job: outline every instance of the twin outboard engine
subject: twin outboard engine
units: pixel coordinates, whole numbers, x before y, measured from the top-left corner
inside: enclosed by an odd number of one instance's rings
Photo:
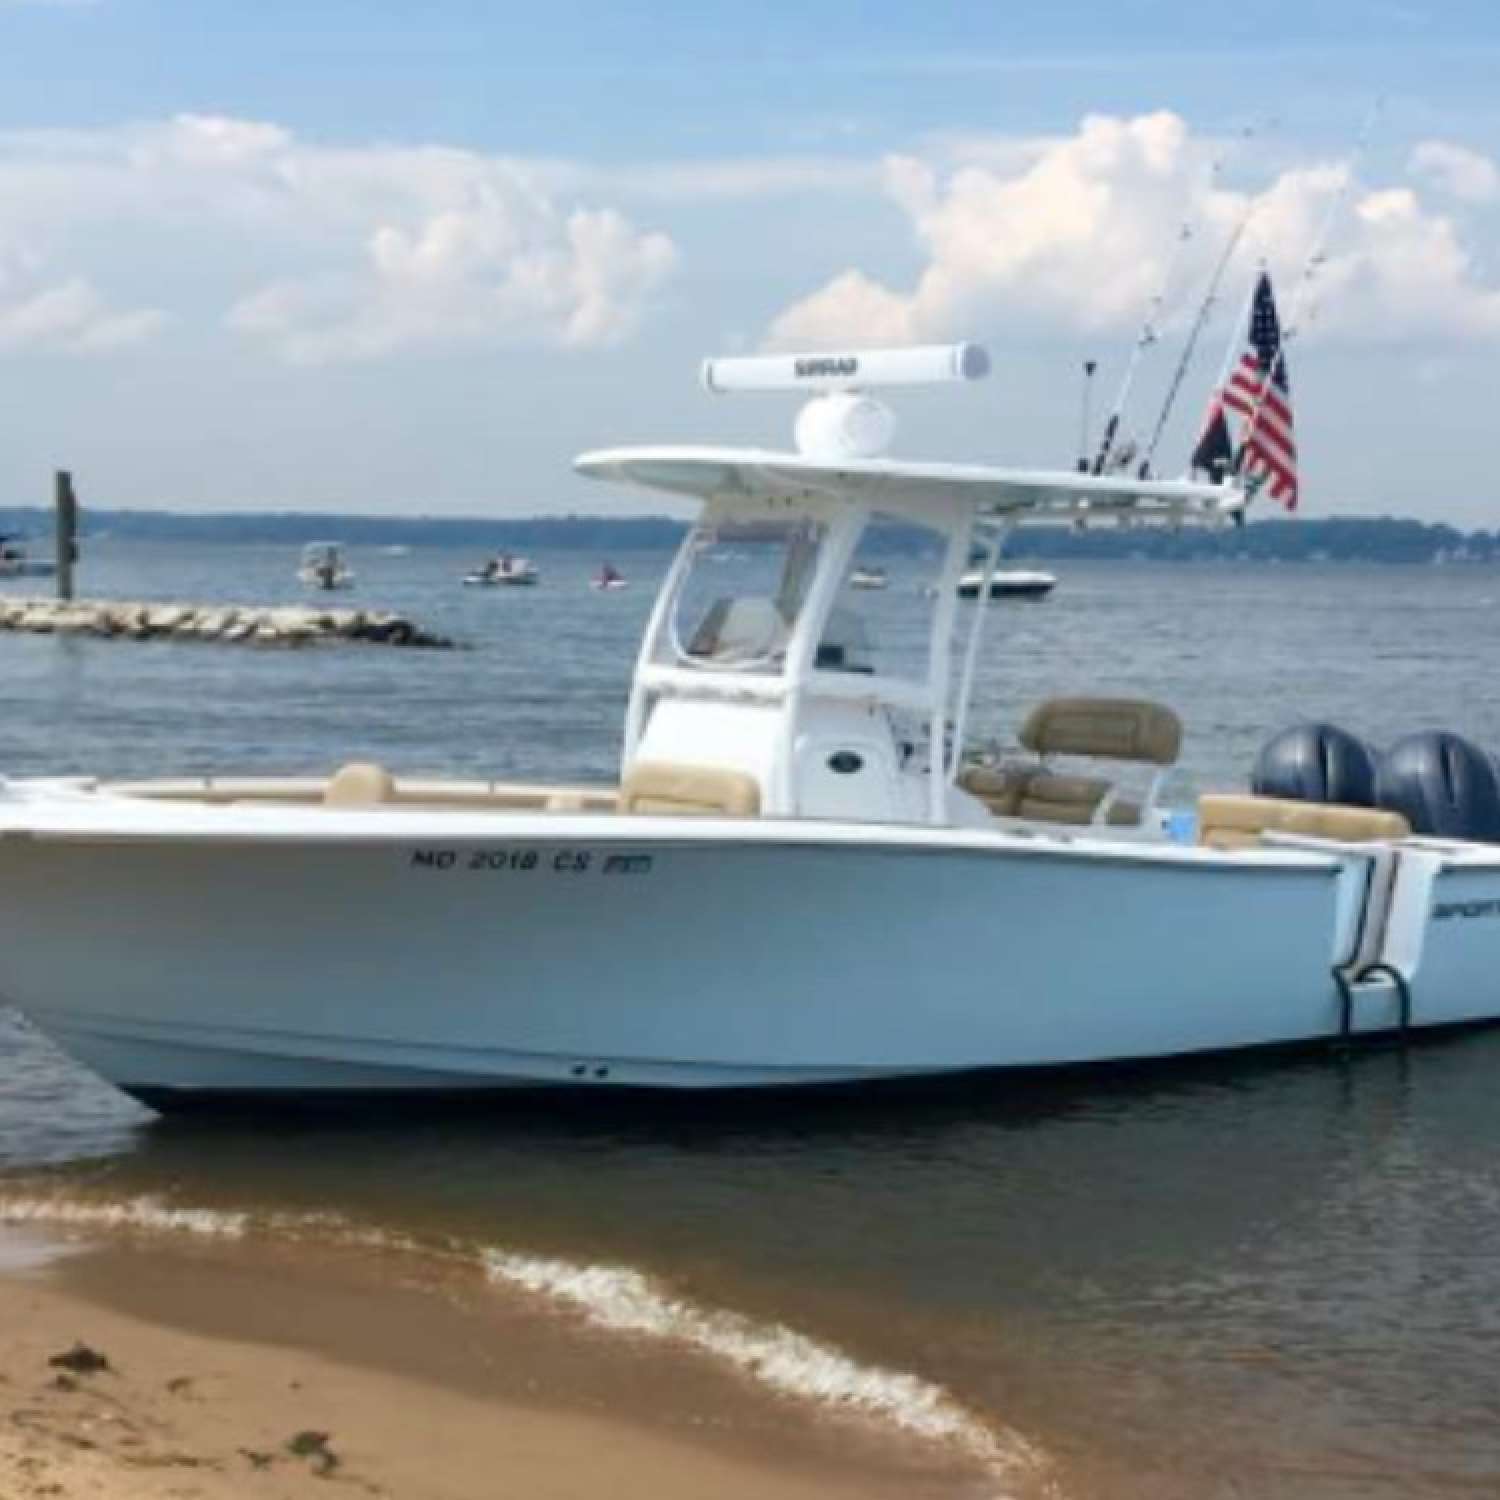
[[[1406,736],[1378,758],[1362,740],[1332,724],[1312,722],[1281,731],[1264,745],[1256,758],[1251,789],[1260,796],[1378,808],[1403,814],[1416,834],[1500,844],[1500,768],[1488,753],[1458,735],[1436,730]]]
[[[1394,744],[1382,758],[1377,772],[1376,793],[1379,806],[1403,814],[1417,834],[1500,843],[1500,775],[1492,758],[1483,750],[1457,735],[1434,731],[1411,735]]]
[[[1283,730],[1264,745],[1257,756],[1252,775],[1252,791],[1258,796],[1365,807],[1376,805],[1376,759],[1367,745],[1355,736],[1329,723],[1311,722]]]

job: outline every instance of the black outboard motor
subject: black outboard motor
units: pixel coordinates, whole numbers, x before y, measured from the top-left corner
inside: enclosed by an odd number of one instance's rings
[[[1404,814],[1417,834],[1500,843],[1500,773],[1489,754],[1455,734],[1434,731],[1411,735],[1394,744],[1381,760],[1377,772],[1376,794],[1379,807]]]
[[[1348,732],[1328,723],[1310,722],[1281,731],[1261,748],[1252,771],[1252,791],[1262,796],[1364,807],[1375,806],[1376,758],[1365,743]]]

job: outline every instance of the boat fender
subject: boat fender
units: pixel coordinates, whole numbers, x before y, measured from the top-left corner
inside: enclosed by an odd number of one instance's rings
[[[1500,774],[1493,759],[1483,750],[1454,733],[1431,731],[1405,737],[1388,750],[1377,767],[1376,794],[1379,807],[1404,814],[1417,834],[1500,843]]]
[[[1264,744],[1257,756],[1252,773],[1252,790],[1257,796],[1364,807],[1375,806],[1376,757],[1361,739],[1332,724],[1314,721],[1284,729]]]

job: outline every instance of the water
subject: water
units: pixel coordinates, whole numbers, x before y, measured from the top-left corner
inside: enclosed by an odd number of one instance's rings
[[[0,1012],[0,1221],[120,1222],[148,1236],[370,1242],[456,1256],[505,1295],[672,1362],[747,1392],[739,1423],[775,1442],[784,1414],[884,1430],[1004,1476],[1005,1492],[1086,1500],[1491,1495],[1500,1490],[1500,1032],[1353,1057],[1235,1061],[1041,1082],[994,1080],[896,1098],[568,1112],[521,1106],[476,1119],[310,1125],[158,1122],[78,1071],[14,1018]],[[585,587],[597,558],[542,555],[536,591],[459,590],[470,556],[418,550],[403,558],[356,552],[360,601],[396,607],[474,644],[451,655],[344,648],[286,654],[227,648],[0,637],[9,708],[0,736],[0,766],[18,772],[314,771],[367,755],[401,770],[603,779],[611,775],[629,662],[665,556],[615,557],[635,587],[603,597]],[[1318,713],[1383,743],[1419,727],[1448,726],[1500,747],[1500,703],[1482,689],[1500,637],[1500,579],[1485,570],[1072,566],[1044,605],[995,605],[995,637],[981,682],[979,728],[1013,728],[1031,702],[1052,692],[1133,692],[1174,703],[1189,729],[1175,793],[1236,784],[1269,729]],[[295,558],[288,549],[105,545],[89,556],[89,588],[103,595],[282,598]],[[1163,911],[1158,939],[1190,956],[1193,939]]]

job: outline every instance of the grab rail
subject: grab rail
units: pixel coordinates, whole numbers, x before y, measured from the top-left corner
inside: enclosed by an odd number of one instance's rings
[[[1386,962],[1378,960],[1365,965],[1352,975],[1337,965],[1331,971],[1339,993],[1340,1008],[1339,1047],[1348,1048],[1354,1039],[1354,1006],[1357,987],[1374,979],[1387,978],[1395,988],[1397,999],[1397,1039],[1404,1046],[1409,1040],[1413,1011],[1412,991],[1408,979],[1398,968]]]

